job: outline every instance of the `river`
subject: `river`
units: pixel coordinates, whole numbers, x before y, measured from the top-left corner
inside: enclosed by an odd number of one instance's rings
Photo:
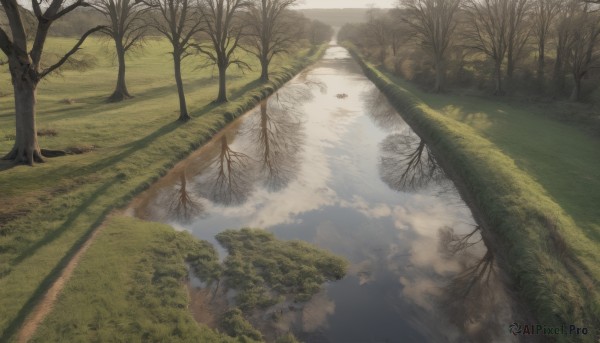
[[[494,261],[494,254],[486,248],[470,210],[461,199],[452,181],[446,177],[427,147],[366,77],[344,48],[332,44],[320,61],[302,73],[259,106],[235,121],[134,201],[131,210],[136,217],[164,222],[218,245],[213,236],[224,230],[246,227],[265,228],[281,239],[300,239],[345,257],[351,262],[348,275],[340,281],[326,285],[325,289],[301,308],[291,309],[276,323],[263,323],[271,336],[291,331],[304,342],[497,342],[512,341],[507,328],[514,320],[512,306]]]

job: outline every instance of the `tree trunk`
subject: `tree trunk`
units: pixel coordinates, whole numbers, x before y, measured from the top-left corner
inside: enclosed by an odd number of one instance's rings
[[[543,90],[544,85],[545,69],[545,47],[544,42],[540,42],[539,44],[538,51],[538,60],[537,79],[538,85],[540,90]]]
[[[125,74],[126,67],[125,60],[125,54],[126,52],[123,47],[119,42],[116,42],[116,50],[118,61],[118,73],[117,84],[115,89],[113,93],[109,98],[109,102],[118,102],[127,99],[131,98],[126,85]]]
[[[578,76],[579,75],[574,75],[574,85],[570,98],[571,101],[578,101],[580,100],[581,90],[581,83],[582,77]]]
[[[219,103],[227,102],[228,101],[227,97],[226,82],[226,71],[227,67],[222,64],[220,64],[218,68],[219,70],[219,91],[218,96],[216,102]]]
[[[563,93],[565,88],[565,73],[564,68],[563,55],[557,47],[556,61],[554,65],[553,78],[555,88],[558,93]]]
[[[261,62],[261,75],[260,80],[264,82],[267,82],[269,79],[269,63],[267,59],[263,57],[260,62]]]
[[[179,100],[180,111],[179,120],[182,121],[187,121],[191,119],[188,113],[187,108],[182,78],[181,73],[181,59],[180,54],[174,53],[173,55],[174,61],[174,71],[177,88],[178,92]]]
[[[435,64],[435,69],[436,75],[435,79],[434,92],[438,93],[442,91],[443,90],[445,75],[445,69],[444,64],[440,59],[436,59]]]
[[[510,50],[507,53],[507,69],[506,74],[508,79],[512,79],[514,73],[515,65],[515,61],[514,61],[512,49],[508,49]]]
[[[30,75],[29,65],[24,65],[17,61],[18,65],[17,70],[11,70],[12,74],[15,104],[16,132],[15,144],[10,153],[6,155],[3,159],[14,161],[16,163],[24,163],[32,166],[35,162],[40,163],[44,162],[37,138],[37,134],[35,117],[36,111],[35,105],[36,101],[36,91],[37,83]]]
[[[268,111],[267,107],[268,99],[264,99],[266,100],[261,101],[260,105],[261,121],[261,130],[262,134],[261,135],[264,146],[263,160],[264,164],[269,170],[273,169],[273,163],[271,159],[272,158],[271,153],[271,146],[269,136],[269,120]]]
[[[384,46],[382,46],[380,52],[380,62],[383,67],[385,65],[386,51],[386,47]]]
[[[495,69],[495,88],[494,95],[503,95],[502,74],[501,62],[496,62]]]

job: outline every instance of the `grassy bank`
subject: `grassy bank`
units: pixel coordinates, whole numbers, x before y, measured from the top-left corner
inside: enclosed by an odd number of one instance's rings
[[[545,129],[558,130],[562,135],[573,134],[575,145],[593,141],[579,136],[550,122],[538,127],[534,116],[524,115],[515,123],[521,130],[499,130],[494,134],[486,134],[488,128],[476,116],[489,117],[479,111],[472,112],[473,107],[449,107],[452,98],[434,101],[435,95],[423,97],[401,81],[392,79],[354,53],[369,78],[384,92],[414,130],[429,144],[444,167],[458,185],[464,198],[474,211],[502,268],[510,275],[520,296],[536,317],[539,323],[587,326],[592,332],[582,340],[594,341],[600,327],[600,245],[597,227],[597,211],[589,211],[594,202],[580,207],[588,210],[585,215],[579,215],[577,202],[571,203],[565,197],[557,196],[556,188],[551,188],[552,178],[569,178],[582,173],[591,173],[582,182],[591,189],[586,191],[588,201],[595,199],[599,190],[594,170],[596,161],[582,161],[568,154],[561,158],[571,162],[574,168],[560,173],[560,168],[554,168],[555,176],[543,164],[530,169],[524,168],[520,164],[527,164],[527,148],[532,155],[544,153],[546,165],[553,164],[553,157],[565,153],[564,149],[553,150],[552,146],[545,145],[552,137],[540,138],[546,134]],[[522,136],[524,143],[518,165],[510,151],[519,150],[518,137]],[[588,148],[578,153],[593,156],[593,151]],[[473,119],[470,126],[462,121],[469,122],[469,116],[462,118],[466,112]],[[574,337],[563,336],[557,340],[571,341]],[[502,119],[510,123],[512,117]],[[581,180],[570,180],[575,184]],[[463,105],[470,101],[463,99]],[[537,130],[542,133],[528,133]],[[429,106],[430,101],[436,109]]]
[[[99,226],[110,211],[123,205],[167,171],[171,166],[208,140],[230,121],[252,107],[320,56],[325,49],[299,51],[294,58],[280,58],[273,62],[272,82],[263,85],[257,82],[260,70],[253,58],[245,57],[254,68],[252,72],[242,73],[233,69],[229,73],[230,102],[219,106],[210,103],[216,97],[218,81],[211,68],[196,70],[193,58],[188,59],[185,69],[185,88],[192,120],[184,124],[176,122],[178,105],[167,42],[161,40],[151,41],[144,50],[129,57],[128,86],[135,98],[122,103],[109,103],[105,101],[113,90],[116,67],[111,58],[110,45],[93,39],[83,47],[82,53],[97,57],[97,64],[83,73],[72,70],[63,71],[62,75],[45,81],[40,87],[38,105],[38,128],[50,133],[40,138],[43,148],[90,150],[84,154],[55,158],[33,168],[0,163],[0,309],[0,341],[10,340],[48,287],[88,236]],[[7,73],[2,73],[0,88],[4,93],[0,100],[0,151],[8,151],[13,143],[14,117]],[[53,39],[49,45],[58,51],[73,43],[68,39]]]
[[[152,342],[237,342],[237,340],[197,324],[187,309],[189,296],[180,281],[188,275],[184,261],[188,254],[204,248],[195,244],[200,242],[187,233],[176,232],[168,225],[147,222],[125,217],[114,217],[109,219],[90,248],[82,258],[71,279],[57,300],[52,313],[37,330],[31,342],[89,342],[93,341]]]
[[[31,342],[93,342],[97,341],[150,342],[264,342],[264,336],[248,322],[240,308],[231,308],[222,315],[216,330],[197,324],[188,308],[190,300],[183,281],[189,276],[185,261],[205,281],[215,276],[221,280],[224,294],[228,289],[236,290],[237,305],[249,305],[248,301],[261,299],[270,302],[265,308],[281,301],[264,297],[306,297],[305,301],[321,290],[323,282],[341,279],[346,273],[347,261],[304,242],[278,240],[271,234],[261,229],[228,230],[219,234],[218,238],[229,254],[221,264],[215,249],[210,243],[196,239],[187,232],[177,232],[167,225],[148,222],[135,218],[116,215],[107,219],[90,247],[80,261],[71,278],[56,301],[52,314],[38,328]],[[277,342],[298,342],[289,334],[277,337]],[[306,277],[298,278],[299,269]],[[245,306],[247,314],[253,310]]]

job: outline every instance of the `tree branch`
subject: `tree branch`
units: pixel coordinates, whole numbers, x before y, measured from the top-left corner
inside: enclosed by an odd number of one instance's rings
[[[42,71],[37,78],[41,79],[57,69],[63,65],[72,55],[78,51],[80,47],[85,41],[88,36],[98,31],[102,30],[106,28],[105,26],[101,25],[102,26],[97,26],[89,30],[81,36],[79,40],[76,45],[61,58],[58,62]]]
[[[12,48],[12,43],[10,39],[4,30],[0,27],[0,48],[7,56],[10,55]]]

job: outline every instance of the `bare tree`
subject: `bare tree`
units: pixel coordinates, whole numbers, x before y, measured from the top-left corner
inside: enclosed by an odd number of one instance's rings
[[[190,192],[188,183],[184,169],[179,176],[179,181],[169,194],[168,199],[170,203],[168,207],[168,214],[171,219],[179,220],[183,223],[190,223],[195,218],[199,218],[203,217],[205,210],[203,204]]]
[[[537,41],[538,58],[537,61],[537,77],[539,85],[542,86],[544,83],[546,45],[554,19],[555,19],[560,9],[560,0],[534,0],[533,7],[533,20],[535,33]]]
[[[310,88],[302,84],[290,84],[271,97],[261,102],[260,109],[251,115],[248,119],[248,125],[244,135],[249,137],[254,151],[253,155],[258,163],[258,176],[264,179],[265,185],[271,190],[278,190],[284,188],[290,181],[294,179],[298,171],[298,158],[304,139],[303,125],[300,118],[302,114],[301,107],[303,102],[313,97]]]
[[[172,46],[172,51],[174,66],[174,74],[178,92],[180,108],[179,121],[185,121],[191,119],[188,113],[181,72],[181,64],[184,59],[190,55],[190,48],[192,45],[193,36],[201,30],[200,13],[194,9],[190,0],[149,0],[144,2],[149,6],[155,10],[148,23],[168,39]]]
[[[514,71],[518,60],[521,56],[523,49],[526,44],[531,32],[531,26],[529,20],[531,5],[531,0],[506,0],[508,7],[508,25],[506,41],[507,45],[507,63],[506,74],[509,79],[513,77]]]
[[[407,31],[406,24],[400,19],[403,15],[402,11],[397,8],[390,10],[387,14],[386,18],[387,22],[389,38],[389,42],[391,47],[393,56],[397,56],[398,51],[403,44],[406,43],[407,39],[406,35]]]
[[[598,46],[598,42],[600,37],[600,17],[597,12],[592,10],[589,4],[583,4],[580,9],[577,16],[573,22],[577,24],[572,26],[571,37],[572,42],[569,59],[570,68],[574,83],[573,89],[570,98],[573,102],[580,100],[581,94],[581,83],[583,78],[590,70],[593,65],[600,60],[600,50]]]
[[[438,92],[442,90],[444,82],[448,57],[448,49],[452,41],[457,24],[456,16],[460,8],[461,0],[401,0],[400,4],[405,10],[405,15],[402,16],[403,20],[412,28],[412,31],[420,42],[422,47],[432,60],[435,69],[436,75],[434,91]]]
[[[367,114],[376,126],[385,131],[400,131],[408,125],[387,100],[385,96],[379,89],[375,88],[371,91],[365,94],[365,110]],[[387,147],[393,147],[393,145]]]
[[[109,97],[109,101],[118,102],[131,97],[126,85],[126,80],[125,75],[126,69],[125,56],[128,51],[137,46],[139,46],[146,32],[146,26],[143,19],[144,12],[149,8],[140,3],[133,0],[96,0],[91,6],[104,15],[109,24],[103,31],[114,40],[118,65],[118,70],[117,83],[113,94]]]
[[[388,44],[388,27],[384,16],[380,9],[372,8],[367,12],[368,19],[366,25],[366,33],[370,40],[372,45],[375,45],[379,50],[380,55],[379,56],[380,63],[383,64],[385,61]]]
[[[256,56],[259,60],[261,64],[261,81],[268,81],[269,77],[269,65],[274,56],[284,53],[288,53],[289,48],[293,42],[300,34],[302,29],[300,25],[294,25],[290,14],[287,10],[297,2],[297,0],[255,0],[249,10],[247,19],[249,27],[249,33],[247,42],[251,48],[247,50]]]
[[[198,181],[197,188],[200,194],[213,202],[224,205],[238,205],[244,203],[253,191],[256,173],[253,169],[254,164],[252,158],[244,153],[233,150],[226,135],[223,135],[220,140],[220,153],[210,161],[206,168],[201,171],[197,178]]]
[[[445,176],[425,142],[416,135],[412,134],[400,134],[396,133],[389,136],[380,144],[381,154],[379,166],[380,179],[392,189],[397,191],[408,192],[415,191],[426,187],[431,184],[443,180]]]
[[[32,165],[36,162],[43,162],[42,151],[39,146],[37,138],[36,121],[36,94],[37,86],[42,79],[62,66],[81,46],[89,35],[104,28],[100,26],[90,29],[81,36],[75,45],[56,62],[46,67],[42,66],[42,56],[49,30],[52,24],[78,7],[89,5],[82,0],[69,3],[65,0],[50,0],[42,7],[42,1],[32,0],[31,5],[36,19],[35,28],[35,35],[28,36],[29,32],[22,13],[22,8],[18,5],[17,0],[0,0],[4,14],[8,23],[7,28],[0,28],[0,48],[7,57],[14,91],[16,124],[16,136],[14,148],[3,158],[18,163],[24,163]]]
[[[563,92],[565,87],[565,72],[573,42],[572,39],[573,35],[571,33],[575,25],[577,25],[576,20],[578,9],[580,4],[579,0],[570,0],[565,4],[561,5],[557,17],[555,28],[555,35],[556,45],[555,60],[553,74],[553,78],[555,86],[558,92]]]
[[[317,20],[312,20],[307,23],[308,28],[305,28],[305,33],[310,43],[314,46],[325,43],[330,40],[334,32],[331,26],[321,21]]]
[[[216,103],[227,102],[226,77],[226,72],[230,65],[236,65],[241,68],[249,68],[248,64],[235,56],[235,53],[240,44],[241,39],[244,33],[244,24],[240,17],[243,11],[247,9],[251,6],[251,0],[199,0],[201,16],[202,20],[205,24],[203,30],[208,36],[210,41],[209,46],[198,44],[196,46],[197,50],[208,58],[212,63],[216,64],[219,72],[219,90]]]
[[[466,34],[470,42],[470,47],[475,49],[489,56],[494,62],[495,87],[494,94],[499,95],[504,94],[503,85],[502,68],[508,47],[507,36],[509,28],[509,5],[507,0],[465,0],[468,17],[468,27]]]

